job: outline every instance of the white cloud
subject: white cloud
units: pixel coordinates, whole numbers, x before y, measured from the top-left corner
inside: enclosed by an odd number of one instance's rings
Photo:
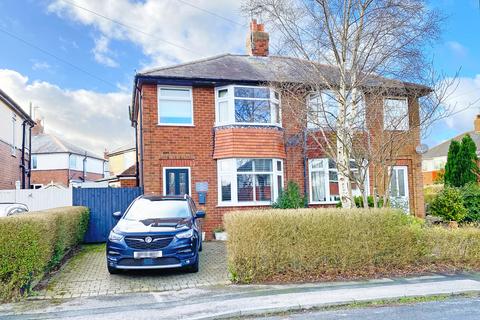
[[[33,62],[32,69],[37,71],[38,70],[47,70],[51,68],[51,67],[47,62],[41,61],[31,61]]]
[[[38,112],[45,119],[46,131],[57,135],[69,141],[101,155],[106,147],[110,149],[128,143],[133,140],[134,133],[128,119],[128,106],[130,102],[130,92],[120,92],[101,93],[85,90],[68,90],[44,81],[31,81],[25,76],[15,71],[6,69],[0,69],[0,87],[18,103],[26,109],[31,101],[33,106],[39,106]]]
[[[149,65],[161,65],[174,63],[227,52],[244,52],[247,24],[241,20],[239,11],[240,1],[234,0],[197,0],[194,5],[231,20],[238,21],[241,25],[217,17],[178,1],[166,1],[148,0],[140,2],[135,2],[127,0],[108,0],[104,1],[90,0],[75,0],[75,6],[66,1],[54,0],[48,7],[49,11],[63,18],[75,21],[96,28],[107,40],[114,40],[129,41],[139,46],[145,55],[150,58]],[[106,16],[111,19],[133,27],[129,28],[121,26],[98,15]],[[94,11],[97,15],[82,9],[78,6]]]
[[[101,38],[95,39],[95,47],[91,50],[94,55],[95,60],[100,63],[109,67],[118,67],[118,63],[109,55],[113,55],[113,54],[109,47],[109,39],[104,36],[99,37]]]
[[[468,52],[467,48],[463,46],[463,45],[456,41],[450,41],[446,43],[447,46],[457,57],[462,58],[466,56],[467,56]]]
[[[476,115],[480,113],[480,74],[472,78],[464,77],[458,79],[458,87],[454,93],[449,96],[446,102],[456,113],[443,121],[447,127],[452,129],[459,133],[469,131],[473,129],[473,122]]]

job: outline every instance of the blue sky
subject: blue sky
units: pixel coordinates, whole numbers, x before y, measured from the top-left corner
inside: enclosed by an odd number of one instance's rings
[[[31,101],[38,108],[36,113],[45,118],[47,130],[61,135],[88,148],[100,152],[105,148],[111,149],[132,140],[133,133],[129,127],[127,113],[133,76],[135,71],[154,66],[173,64],[225,52],[243,53],[248,22],[240,15],[238,0],[169,0],[136,2],[125,0],[98,1],[92,0],[8,0],[0,2],[0,86],[26,108]],[[438,0],[431,3],[448,16],[441,40],[431,51],[437,69],[451,76],[461,67],[459,88],[453,95],[453,101],[460,109],[480,98],[480,10],[478,0]],[[477,105],[438,124],[425,141],[431,146],[456,134],[471,129],[474,115],[480,110]],[[10,36],[11,34],[55,55],[57,59]],[[87,10],[95,12],[133,27],[125,28]],[[67,61],[84,71],[83,72],[63,62]]]

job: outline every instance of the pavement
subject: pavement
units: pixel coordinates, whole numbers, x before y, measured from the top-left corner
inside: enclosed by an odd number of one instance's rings
[[[0,319],[50,319],[54,318],[93,319],[213,319],[263,315],[267,313],[294,312],[316,308],[362,302],[409,297],[420,297],[480,292],[480,273],[466,273],[453,275],[439,274],[427,275],[422,277],[391,279],[380,279],[368,281],[340,282],[309,284],[277,285],[220,285],[159,292],[122,294],[64,299],[28,300],[20,303],[0,305]]]
[[[450,320],[454,319],[471,320],[478,320],[480,317],[480,299],[478,298],[454,298],[443,301],[439,301],[400,305],[396,305],[379,307],[349,308],[336,310],[307,312],[296,314],[291,314],[282,316],[262,317],[263,320],[283,320],[287,319],[292,320],[332,320],[351,319],[374,320],[403,320],[407,319],[411,320],[415,319],[428,320]]]
[[[42,290],[34,292],[32,299],[72,298],[136,292],[152,292],[178,290],[206,286],[229,284],[226,257],[225,242],[204,242],[202,251],[200,255],[200,271],[196,273],[187,273],[181,270],[153,270],[131,271],[111,276],[106,269],[105,245],[90,245],[84,246],[83,250],[66,263],[63,268],[45,283]]]

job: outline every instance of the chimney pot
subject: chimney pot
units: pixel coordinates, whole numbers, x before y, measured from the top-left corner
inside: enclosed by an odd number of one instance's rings
[[[32,135],[37,135],[44,134],[44,130],[43,121],[41,119],[37,119],[36,118],[34,127],[32,129]]]
[[[269,52],[269,34],[264,31],[264,24],[258,24],[256,19],[252,19],[250,26],[250,31],[249,35],[247,39],[247,51],[249,55],[254,56],[268,56]]]

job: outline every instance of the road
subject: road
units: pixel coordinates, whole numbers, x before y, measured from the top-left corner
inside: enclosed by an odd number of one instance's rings
[[[284,320],[288,319],[295,320],[347,320],[351,319],[372,320],[382,320],[386,319],[391,320],[421,320],[450,320],[454,319],[469,320],[476,320],[480,319],[480,298],[457,298],[443,301],[380,307],[370,307],[355,309],[351,308],[327,311],[309,312],[282,316],[266,317],[260,319],[269,320]]]

